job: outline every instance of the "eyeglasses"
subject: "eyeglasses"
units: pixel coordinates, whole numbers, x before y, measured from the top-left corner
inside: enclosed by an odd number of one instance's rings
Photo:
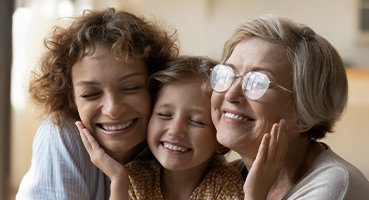
[[[242,77],[242,90],[245,96],[246,97],[251,100],[257,100],[261,98],[266,92],[272,84],[283,90],[288,92],[293,93],[292,91],[282,86],[277,84],[270,81],[269,77],[265,74],[261,72],[251,71],[242,76],[243,75],[236,75],[231,67],[223,64],[219,64],[212,68],[211,75],[211,86],[214,91],[219,92],[223,92],[227,90],[231,86],[235,79]]]

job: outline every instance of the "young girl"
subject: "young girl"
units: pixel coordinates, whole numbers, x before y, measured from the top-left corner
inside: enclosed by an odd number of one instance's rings
[[[132,199],[243,199],[244,195],[242,190],[243,180],[239,172],[233,168],[226,165],[222,154],[226,149],[217,142],[215,137],[216,131],[212,123],[210,113],[210,101],[211,91],[209,81],[210,68],[216,64],[212,61],[201,57],[180,57],[168,64],[167,69],[156,73],[152,76],[154,86],[159,86],[156,100],[148,128],[148,143],[152,152],[157,160],[147,161],[134,161],[124,166],[114,160],[106,154],[97,142],[81,124],[77,123],[85,146],[91,157],[93,163],[108,175],[111,181],[111,199],[120,199],[128,197]],[[256,190],[261,188],[247,186],[245,191],[253,195]],[[251,176],[251,183],[245,182],[252,186],[257,180]],[[267,135],[264,144],[268,144],[269,135]],[[249,199],[254,199],[251,195]],[[265,159],[260,162],[264,163]]]

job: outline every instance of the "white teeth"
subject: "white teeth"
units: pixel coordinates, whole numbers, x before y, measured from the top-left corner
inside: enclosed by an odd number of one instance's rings
[[[226,117],[239,120],[246,121],[250,120],[251,122],[251,119],[246,118],[235,114],[233,113],[228,113],[228,112],[224,114]]]
[[[166,143],[164,143],[164,147],[167,149],[174,151],[184,152],[187,151],[187,150],[181,147]]]
[[[129,127],[131,124],[132,126],[133,120],[129,122],[124,124],[113,126],[115,125],[102,125],[102,128],[108,131],[114,131],[123,129]]]

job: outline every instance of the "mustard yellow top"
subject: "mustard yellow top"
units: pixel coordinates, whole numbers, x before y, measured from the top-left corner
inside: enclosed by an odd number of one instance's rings
[[[219,164],[211,164],[208,169],[201,183],[196,187],[191,195],[188,199],[193,200],[205,199],[209,200],[213,199],[222,200],[230,199],[234,200],[243,199],[243,186],[244,182],[240,173],[232,167]],[[153,199],[156,200],[164,200],[160,186],[160,181],[161,165],[156,161],[150,160],[152,161],[134,161],[126,165],[129,172],[130,185],[129,190],[130,199],[141,200]]]

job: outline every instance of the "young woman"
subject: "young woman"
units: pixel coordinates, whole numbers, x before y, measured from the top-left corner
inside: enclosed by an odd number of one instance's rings
[[[149,90],[148,78],[150,74],[162,69],[167,61],[177,56],[178,52],[175,39],[157,24],[136,16],[130,13],[110,8],[102,11],[94,10],[86,11],[82,16],[76,17],[68,28],[56,27],[51,36],[45,40],[46,50],[30,84],[29,92],[34,102],[42,108],[48,117],[38,130],[34,139],[32,162],[30,169],[23,178],[16,199],[108,199],[110,182],[102,172],[93,165],[74,124],[75,120],[81,120],[90,130],[106,151],[115,159],[122,163],[128,162],[145,154],[146,140],[146,129],[151,110],[151,96]]]

